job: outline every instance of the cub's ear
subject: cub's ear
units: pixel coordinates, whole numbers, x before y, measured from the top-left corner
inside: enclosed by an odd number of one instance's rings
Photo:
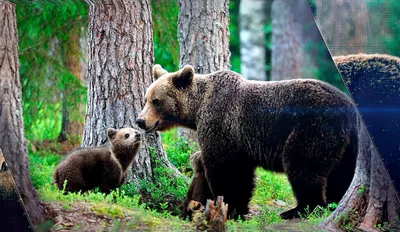
[[[167,72],[167,71],[163,69],[161,65],[157,64],[153,66],[152,73],[155,80],[156,78],[156,80],[161,76],[169,72]]]
[[[190,86],[193,80],[194,74],[194,68],[190,65],[185,65],[182,70],[181,70],[172,78],[172,82],[174,86],[178,89],[182,89],[187,87]]]
[[[117,130],[113,128],[108,128],[107,131],[107,135],[110,140],[114,138],[115,138],[116,134],[117,134]]]

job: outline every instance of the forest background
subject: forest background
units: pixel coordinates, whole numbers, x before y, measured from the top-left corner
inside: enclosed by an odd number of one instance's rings
[[[43,201],[61,205],[62,210],[68,211],[77,207],[75,202],[83,199],[87,202],[93,202],[94,212],[103,212],[110,205],[100,207],[97,192],[84,196],[60,196],[50,184],[55,165],[60,161],[67,150],[80,145],[84,126],[87,91],[86,83],[87,65],[88,5],[84,2],[76,0],[54,1],[16,1],[17,22],[19,43],[20,74],[22,93],[22,103],[25,135],[28,141],[30,172],[33,184]],[[342,1],[332,1],[328,7],[317,0],[309,0],[310,8],[306,5],[291,8],[284,4],[272,4],[273,1],[246,1],[230,0],[229,5],[229,45],[231,70],[241,73],[245,78],[269,81],[285,78],[315,78],[332,84],[344,91],[346,90],[321,37],[315,30],[314,17],[305,17],[296,21],[288,21],[288,14],[301,15],[310,15],[310,9],[319,24],[328,27],[332,20],[326,14],[335,15],[339,10],[342,17],[356,17],[355,21],[364,23],[339,27],[334,31],[350,41],[345,50],[334,49],[336,55],[342,55],[362,52],[369,53],[383,53],[400,56],[400,47],[398,40],[400,29],[398,18],[400,14],[400,3],[393,0],[375,0],[357,1],[359,5],[357,9],[352,8],[355,4],[342,5]],[[160,213],[164,219],[179,213],[178,203],[185,197],[188,181],[192,173],[187,157],[198,148],[177,135],[177,130],[161,134],[166,154],[173,165],[182,173],[183,177],[171,180],[163,169],[154,169],[154,180],[139,183],[123,185],[118,193],[121,199],[128,197],[136,201],[129,203],[124,202],[121,206],[143,207],[148,211]],[[179,6],[177,1],[167,0],[151,1],[154,36],[154,60],[169,71],[175,71],[180,67],[178,29]],[[257,169],[257,187],[252,201],[254,217],[247,224],[254,224],[258,226],[280,221],[277,214],[295,203],[285,176]],[[291,51],[285,50],[285,43],[279,43],[280,35],[285,35],[291,43]],[[285,64],[289,61],[301,64],[297,70],[285,70]],[[125,216],[116,208],[114,213],[105,212],[111,219]],[[316,212],[313,217],[320,221],[330,213],[326,211]],[[321,30],[327,43],[333,30],[324,32],[324,26]],[[301,24],[302,29],[295,33],[295,28]],[[111,220],[112,226],[118,226],[115,221]],[[293,25],[288,27],[279,25]]]

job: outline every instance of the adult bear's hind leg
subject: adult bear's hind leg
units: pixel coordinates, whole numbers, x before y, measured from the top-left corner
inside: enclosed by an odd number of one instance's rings
[[[248,160],[241,158],[237,158],[241,156],[230,156],[236,158],[220,162],[216,161],[204,155],[204,164],[206,176],[209,186],[215,200],[219,196],[224,196],[224,202],[228,204],[228,215],[232,218],[237,219],[240,215],[242,219],[244,215],[248,213],[248,204],[250,200],[254,186],[254,170],[256,166]]]
[[[343,146],[346,144],[345,137],[338,133],[334,133],[331,128],[314,126],[314,128],[308,128],[308,130],[294,130],[287,140],[283,153],[283,164],[285,172],[287,175],[297,202],[297,206],[295,208],[280,214],[283,219],[299,218],[300,214],[304,215],[313,211],[318,206],[324,207],[327,203],[326,198],[327,178],[332,169],[338,162],[340,157],[343,152]]]

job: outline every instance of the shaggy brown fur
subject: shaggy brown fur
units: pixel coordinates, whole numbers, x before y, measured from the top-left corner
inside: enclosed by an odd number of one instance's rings
[[[189,209],[189,203],[192,201],[205,202],[209,199],[213,199],[213,195],[209,189],[207,180],[206,179],[202,162],[201,157],[201,152],[197,152],[190,155],[190,162],[192,167],[194,171],[194,175],[191,184],[187,193],[187,197],[182,206],[182,210],[181,217],[183,218],[192,217],[193,210]]]
[[[64,181],[67,180],[65,191],[76,192],[80,191],[84,192],[97,187],[103,192],[108,193],[122,184],[124,180],[128,166],[130,165],[139,149],[141,142],[141,135],[138,131],[131,128],[125,128],[117,130],[110,128],[107,131],[109,141],[109,145],[101,147],[79,149],[73,152],[62,162],[58,166],[54,174],[54,181],[59,189],[63,189]]]
[[[4,157],[0,149],[0,162],[1,166],[0,171],[0,210],[1,208],[0,217],[1,231],[33,231],[29,218],[28,218],[21,198],[19,194],[11,173],[8,167]]]
[[[201,148],[203,165],[207,181],[214,198],[224,196],[225,202],[229,204],[229,214],[234,217],[248,213],[248,205],[254,186],[254,169],[258,166],[277,172],[285,172],[290,182],[297,201],[297,207],[281,214],[281,217],[286,219],[300,216],[298,212],[304,213],[306,205],[312,210],[318,205],[326,205],[330,200],[327,190],[333,171],[342,165],[350,170],[343,171],[350,174],[341,182],[340,192],[333,194],[339,200],[350,183],[354,172],[357,149],[358,115],[350,99],[338,89],[320,81],[308,79],[301,79],[273,82],[248,81],[233,71],[221,71],[205,75],[195,75],[193,67],[188,65],[175,73],[168,73],[158,65],[153,68],[157,79],[149,88],[146,94],[146,104],[138,119],[140,126],[149,132],[165,130],[174,126],[182,126],[197,130],[198,141]]]

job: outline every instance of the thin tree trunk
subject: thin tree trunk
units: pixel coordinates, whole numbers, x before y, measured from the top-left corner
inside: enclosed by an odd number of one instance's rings
[[[193,65],[196,73],[203,74],[209,73],[221,70],[228,70],[230,66],[229,37],[229,19],[228,0],[200,0],[196,1],[188,0],[179,0],[179,4],[180,8],[178,22],[178,36],[180,56],[180,68],[187,64]],[[181,135],[193,141],[196,133],[185,129],[179,131]]]
[[[302,27],[303,29],[302,21],[298,20],[298,16],[302,16],[302,14],[310,14],[307,3],[303,0],[280,0],[272,2],[272,38],[271,40],[272,48],[271,67],[272,65],[271,76],[271,80],[281,80],[298,78],[302,78],[302,72],[305,66],[305,56],[303,50],[304,41]]]
[[[267,10],[272,1],[256,0],[242,0],[240,3],[240,47],[241,69],[241,73],[245,79],[267,81],[267,73],[265,69],[266,59],[266,40],[264,30],[264,26],[266,22],[268,13]]]
[[[62,119],[61,131],[57,141],[64,142],[69,138],[78,138],[82,136],[84,126],[83,119],[81,122],[79,119],[79,115],[85,115],[85,107],[83,103],[79,102],[70,108],[73,89],[71,89],[71,86],[66,85],[63,92]],[[83,85],[84,81],[81,68],[80,57],[80,45],[79,36],[76,30],[70,32],[68,48],[66,50],[66,62],[65,64],[70,73]]]
[[[153,35],[151,13],[151,8],[149,0],[107,0],[101,1],[87,0],[90,6],[89,21],[88,73],[87,82],[88,87],[86,121],[82,143],[83,147],[99,145],[107,142],[106,130],[110,127],[118,128],[127,127],[137,127],[135,121],[144,104],[145,87],[150,85],[153,81],[151,71],[153,64]],[[156,161],[173,171],[177,176],[182,174],[170,163],[165,153],[158,133],[152,133],[146,136],[145,141],[132,167],[132,174],[126,179],[138,185],[140,180],[147,179],[152,181],[152,166]]]
[[[364,0],[316,0],[316,21],[323,37],[329,48],[333,56],[340,55],[355,54],[364,52],[366,48],[366,41],[367,35],[366,26],[368,21],[367,16],[367,9]]]
[[[31,182],[28,169],[28,161],[26,141],[24,135],[24,127],[22,115],[21,96],[21,87],[19,73],[18,44],[16,20],[15,9],[15,5],[5,1],[1,1],[0,4],[0,38],[0,129],[0,147],[2,150],[13,176],[28,213],[34,224],[39,223],[43,221],[45,217],[44,212],[44,207],[40,202]]]

